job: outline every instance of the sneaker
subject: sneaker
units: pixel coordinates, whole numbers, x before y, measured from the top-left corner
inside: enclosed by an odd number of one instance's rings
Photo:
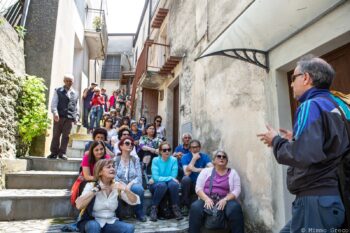
[[[147,220],[146,216],[140,216],[142,217],[137,217],[137,221],[138,220],[141,222],[146,222]]]
[[[58,159],[67,160],[68,159],[66,155],[63,154],[58,156],[60,158]]]
[[[182,215],[184,216],[188,216],[189,212],[189,210],[187,206],[185,205],[184,205],[181,210]]]
[[[57,159],[57,155],[51,154],[46,158],[49,159]]]
[[[184,218],[183,217],[181,213],[180,209],[178,205],[173,205],[172,208],[172,210],[176,220],[180,220]]]
[[[150,216],[150,220],[155,222],[155,220],[156,222],[158,217],[157,214],[157,210],[158,212],[157,206],[152,206],[151,209]]]

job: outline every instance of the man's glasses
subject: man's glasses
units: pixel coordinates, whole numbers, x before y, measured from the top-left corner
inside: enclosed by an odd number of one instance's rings
[[[227,156],[226,155],[222,155],[218,154],[220,155],[216,155],[216,158],[223,159],[227,159]]]
[[[129,141],[125,141],[124,144],[124,145],[129,146],[134,146],[134,144],[133,143]]]
[[[161,150],[163,153],[170,152],[171,150],[171,148],[165,148]]]
[[[296,78],[302,75],[304,75],[304,73],[300,73],[298,74],[293,74],[291,77],[292,82],[294,82]]]
[[[200,148],[200,146],[198,145],[196,146],[191,146],[189,147],[193,149]]]

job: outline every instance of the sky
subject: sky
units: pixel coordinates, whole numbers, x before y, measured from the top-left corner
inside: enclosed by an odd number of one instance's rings
[[[107,27],[108,33],[136,33],[138,24],[141,16],[142,11],[144,6],[145,0],[107,0]]]

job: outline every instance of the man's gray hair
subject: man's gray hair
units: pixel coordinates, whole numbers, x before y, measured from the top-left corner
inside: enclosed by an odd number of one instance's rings
[[[300,72],[303,73],[308,73],[310,76],[313,82],[313,86],[320,89],[329,89],[335,76],[335,72],[331,65],[329,64],[324,60],[320,58],[316,57],[312,55],[307,55],[303,57],[297,62],[297,64]]]
[[[191,133],[187,132],[185,132],[184,134],[183,132],[182,138],[185,138],[183,137],[188,136],[192,138],[192,137]]]
[[[64,75],[64,79],[69,79],[73,81],[74,81],[74,76],[72,74],[68,73]]]

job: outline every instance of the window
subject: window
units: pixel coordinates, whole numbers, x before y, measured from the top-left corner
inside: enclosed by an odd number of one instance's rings
[[[107,58],[103,66],[102,67],[102,75],[101,79],[104,80],[119,80],[121,75],[121,66],[120,64],[121,60],[121,56],[119,55],[107,55]]]

